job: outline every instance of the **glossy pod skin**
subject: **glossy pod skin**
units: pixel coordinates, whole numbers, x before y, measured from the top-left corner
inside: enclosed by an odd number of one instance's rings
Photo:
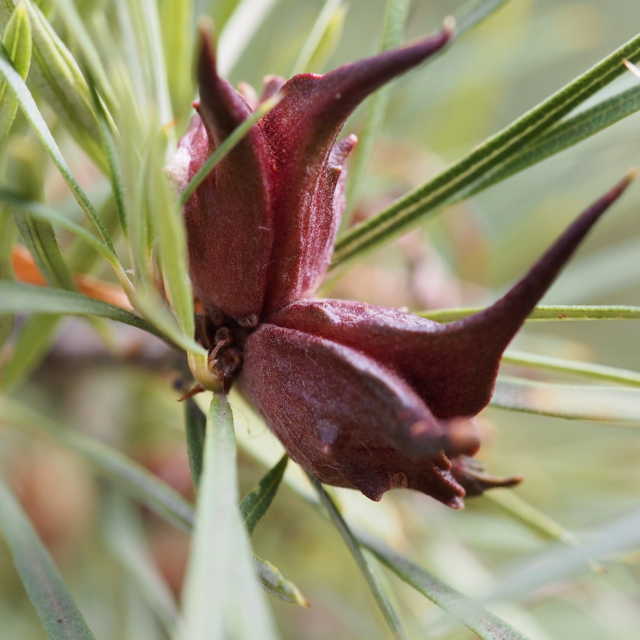
[[[412,488],[453,507],[462,508],[464,495],[478,495],[490,487],[516,485],[520,477],[494,478],[472,459],[480,444],[473,419],[490,401],[503,351],[595,222],[622,193],[630,181],[629,176],[582,213],[520,281],[491,307],[447,326],[404,312],[352,301],[311,299],[327,271],[345,202],[346,159],[356,143],[355,135],[335,141],[348,116],[371,92],[440,51],[452,37],[451,27],[417,43],[339,68],[324,75],[302,74],[291,79],[267,78],[261,102],[279,91],[282,99],[216,167],[188,201],[184,209],[192,284],[201,307],[196,338],[210,351],[209,369],[223,381],[226,390],[235,381],[296,462],[326,484],[357,489],[375,501],[391,488]],[[200,102],[188,133],[183,137],[169,169],[179,188],[184,188],[214,150],[256,108],[218,75],[211,41],[205,34],[198,67]]]

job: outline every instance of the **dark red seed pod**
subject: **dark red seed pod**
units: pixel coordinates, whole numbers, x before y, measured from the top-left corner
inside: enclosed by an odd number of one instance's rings
[[[297,463],[324,483],[357,489],[375,501],[391,488],[412,488],[458,509],[464,495],[478,495],[490,487],[515,485],[521,477],[498,478],[489,475],[471,458],[480,446],[473,418],[490,401],[503,351],[596,221],[621,194],[631,179],[630,175],[585,211],[507,294],[481,312],[446,326],[405,312],[347,300],[311,300],[328,267],[339,222],[344,208],[345,162],[356,142],[354,135],[335,142],[346,119],[367,95],[393,78],[424,61],[447,44],[452,32],[448,28],[432,38],[343,67],[324,75],[303,74],[286,81],[273,77],[266,80],[262,101],[280,91],[282,99],[214,170],[189,200],[185,208],[191,279],[204,312],[198,320],[198,338],[209,351],[209,359],[197,371],[203,387],[228,390],[234,378]],[[253,107],[217,74],[213,48],[205,35],[198,70],[201,101],[189,132],[185,135],[170,169],[180,187],[184,187],[215,149],[250,114]]]

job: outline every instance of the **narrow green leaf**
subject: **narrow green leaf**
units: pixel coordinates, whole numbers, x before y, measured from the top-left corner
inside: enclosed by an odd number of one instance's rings
[[[156,205],[155,202],[167,188],[161,169],[164,157],[157,157],[155,143],[160,139],[159,126],[155,117],[142,118],[139,105],[131,98],[135,91],[126,73],[118,78],[123,82],[114,84],[118,99],[123,106],[119,114],[118,125],[120,132],[118,148],[119,158],[113,157],[112,178],[115,190],[122,195],[118,209],[122,225],[127,231],[128,246],[135,272],[136,286],[135,291],[119,264],[113,265],[119,280],[133,307],[145,318],[176,345],[188,352],[205,355],[205,351],[193,338],[191,327],[193,322],[192,300],[187,292],[190,288],[186,267],[186,260],[172,250],[165,254],[171,280],[170,296],[176,301],[176,308],[187,331],[183,331],[166,301],[160,294],[158,287],[154,249],[158,224],[154,207],[167,208],[169,198]],[[141,8],[136,3],[130,7],[118,4],[118,8],[122,10],[123,27],[127,26],[125,18],[129,9]],[[168,237],[169,247],[182,244],[176,234],[172,236],[164,231],[164,237]],[[182,220],[169,220],[168,225],[180,225]],[[180,268],[181,260],[185,264],[185,268]]]
[[[5,29],[3,40],[3,44],[19,75],[25,80],[30,66],[32,46],[31,33],[26,3],[23,1],[18,3]],[[17,98],[6,81],[1,81],[0,86],[0,144],[4,141],[15,118],[19,104]]]
[[[332,499],[317,479],[309,475],[310,480],[318,494],[322,503],[336,527],[339,531],[357,563],[367,582],[389,626],[394,638],[402,640],[407,637],[397,614],[382,587],[373,567],[364,555],[359,542],[355,537],[346,523]]]
[[[141,51],[145,44],[139,40],[146,34],[143,18],[139,14],[139,3],[130,3],[125,0],[114,0],[119,36],[118,40],[110,31],[110,24],[102,12],[94,18],[94,36],[97,40],[102,57],[106,59],[110,54],[115,59],[112,68],[118,74],[111,77],[119,106],[119,114],[115,112],[114,117],[132,118],[139,119],[140,128],[146,132],[143,114],[153,99],[148,84],[147,63]],[[136,138],[131,138],[118,121],[118,129],[124,138],[124,143],[129,143]],[[115,52],[121,52],[121,57],[115,57]]]
[[[482,499],[495,503],[510,516],[545,538],[550,540],[557,541],[577,547],[583,543],[578,537],[555,520],[529,503],[512,490],[499,488],[483,493]],[[602,574],[606,572],[600,563],[590,559],[588,563],[591,569],[596,573]]]
[[[0,475],[0,529],[7,543],[17,569],[29,597],[36,610],[48,637],[52,640],[96,640],[67,589],[52,559],[5,480]]]
[[[548,539],[562,542],[577,546],[580,542],[576,535],[545,514],[540,511],[511,490],[497,488],[484,493],[481,499],[490,501],[498,505],[514,518]]]
[[[259,520],[265,513],[275,494],[285,469],[288,458],[285,456],[274,468],[270,470],[257,487],[244,498],[240,505],[240,511],[251,536],[253,529]],[[191,471],[194,482],[197,487],[201,475],[203,451],[205,438],[206,416],[193,399],[189,398],[185,402],[185,410],[187,430],[187,446]],[[306,607],[310,605],[294,583],[284,577],[276,566],[254,555],[254,566],[262,587],[265,591],[286,602]]]
[[[0,201],[20,210],[27,214],[31,217],[54,224],[75,235],[94,248],[97,252],[103,256],[110,262],[117,260],[116,256],[112,252],[110,248],[99,238],[56,210],[42,203],[27,199],[20,195],[6,189],[0,188]]]
[[[499,488],[483,493],[482,499],[495,503],[510,516],[545,538],[550,540],[557,541],[577,547],[583,543],[574,533],[568,530],[558,522],[529,503],[512,490]],[[590,567],[595,573],[602,574],[606,572],[600,563],[590,559],[588,563]]]
[[[150,158],[149,137],[148,132],[141,142],[140,152],[133,143],[121,140],[129,156],[126,160],[130,165],[123,164],[123,168],[128,173],[124,192],[128,194],[126,208],[129,250],[135,273],[135,281],[138,292],[152,296],[157,292],[153,280],[152,240],[154,236],[150,229],[154,222],[150,217],[147,196],[147,184]],[[125,130],[122,134],[126,137],[129,132]]]
[[[0,200],[26,213],[33,218],[56,224],[80,238],[94,249],[100,255],[105,257],[113,269],[130,301],[134,303],[136,299],[135,293],[122,266],[110,247],[99,238],[84,229],[55,210],[43,204],[29,200],[7,190],[0,188]],[[168,337],[177,344],[188,349],[192,347],[191,340],[184,341],[180,335],[176,336],[165,331],[166,336],[161,335],[163,331],[159,324],[163,319],[161,315],[152,313],[148,315],[157,321],[148,325],[158,327],[152,331],[164,339]],[[40,269],[46,276],[49,272],[48,264],[40,259],[39,253],[31,251]],[[56,284],[64,285],[66,281],[60,281],[56,278],[48,278]],[[63,266],[69,271],[65,261]]]
[[[308,64],[308,69],[322,71],[336,51],[340,43],[343,33],[348,8],[346,3],[342,2],[336,9],[331,16],[319,42]]]
[[[144,29],[139,30],[146,35],[146,58],[149,69],[152,73],[152,79],[153,93],[160,120],[161,126],[170,126],[173,121],[173,115],[169,91],[167,74],[158,9],[158,3],[154,0],[135,0],[134,3],[139,3],[142,10],[141,14],[144,21]],[[168,129],[168,135],[172,136],[173,129]],[[170,156],[166,156],[165,160],[168,161]],[[183,73],[188,72],[184,68]]]
[[[143,467],[115,449],[80,433],[64,428],[49,418],[7,397],[0,396],[0,419],[4,424],[41,436],[52,439],[78,454],[90,464],[95,471],[109,480],[120,490],[178,528],[190,533],[193,526],[194,516],[193,507],[168,485],[160,480]]]
[[[25,0],[19,0],[16,4],[12,14],[5,28],[3,38],[3,43],[17,71],[24,80],[27,77],[31,62],[32,41],[31,36],[31,28],[29,23],[28,6]],[[4,91],[7,87],[3,87],[3,92],[0,97],[4,97]]]
[[[146,320],[149,325],[154,327],[155,334],[187,352],[206,357],[207,351],[191,337],[182,332],[175,318],[171,313],[166,303],[155,289],[150,289],[141,295],[135,293],[129,296],[133,306]]]
[[[514,350],[507,350],[502,359],[502,363],[523,366],[566,374],[575,375],[610,382],[635,386],[640,386],[640,372],[630,371],[622,369],[600,365],[526,353]]]
[[[83,211],[88,218],[96,234],[111,250],[115,254],[112,243],[105,228],[88,198],[75,179],[68,166],[63,158],[57,145],[38,109],[37,105],[23,80],[15,69],[3,45],[0,49],[0,72],[16,94],[24,114],[67,183]]]
[[[85,274],[97,273],[97,270],[102,268],[102,260],[104,256],[84,240],[77,236],[70,244],[66,252],[68,263],[73,272]],[[121,228],[115,201],[112,190],[105,185],[104,197],[98,204],[98,214],[107,229],[110,236],[115,241],[121,233]],[[55,227],[55,222],[51,221]]]
[[[248,530],[250,536],[253,532],[257,524],[266,513],[276,494],[287,466],[289,456],[285,454],[281,459],[261,480],[256,487],[245,496],[240,504],[240,511]]]
[[[192,74],[185,71],[191,69],[193,64],[194,38],[193,0],[166,0],[160,4],[160,14],[169,93],[172,99],[173,111],[179,116],[186,116],[190,110],[195,88]]]
[[[0,371],[0,388],[5,393],[18,386],[38,367],[48,352],[55,337],[61,318],[60,316],[34,314],[24,322],[12,343],[10,352]]]
[[[640,307],[617,305],[613,306],[537,306],[527,319],[527,321],[571,320],[607,320],[640,319]],[[458,320],[483,310],[483,307],[474,307],[472,308],[442,309],[416,312],[417,315],[442,323],[446,323]]]
[[[192,533],[195,520],[195,511],[192,505],[165,483],[128,457],[111,447],[94,439],[77,432],[66,429],[45,416],[6,397],[0,396],[0,422],[8,426],[20,429],[39,436],[52,439],[76,453],[89,463],[94,470],[130,498],[144,505],[157,515],[187,533]],[[253,563],[263,589],[286,602],[307,606],[307,602],[293,583],[282,576],[281,572],[272,564],[254,556]]]
[[[501,164],[459,196],[461,199],[470,197],[560,152],[580,142],[640,110],[640,87],[634,87],[601,102],[573,117],[562,121],[527,145],[518,153]]]
[[[178,608],[173,595],[160,573],[151,553],[140,516],[126,499],[111,490],[103,490],[102,495],[102,506],[101,529],[111,553],[119,562],[125,571],[132,577],[144,599],[161,621],[169,636],[174,632],[179,618]]]
[[[89,78],[89,85],[95,111],[97,117],[102,147],[108,168],[108,172],[121,230],[126,239],[127,235],[127,216],[125,207],[124,186],[120,161],[113,133],[113,129],[116,125],[111,125],[107,113],[100,97],[97,92],[93,75],[88,74]]]
[[[222,31],[231,16],[241,0],[218,0],[211,6],[211,14],[214,23],[217,27],[218,31]]]
[[[640,389],[630,388],[570,385],[537,382],[513,377],[499,376],[496,385],[491,405],[496,407],[565,418],[601,421],[616,421],[616,427],[640,428]]]
[[[252,115],[245,120],[217,147],[215,151],[207,160],[200,169],[193,177],[178,199],[178,205],[182,209],[190,197],[215,167],[247,134],[256,122],[265,115],[279,103],[282,97],[277,94],[261,104]]]
[[[391,85],[385,85],[372,95],[368,100],[363,127],[349,167],[349,172],[347,184],[347,197],[348,209],[342,221],[342,228],[345,229],[349,226],[353,211],[358,202],[363,185],[363,181],[368,171],[375,141],[379,134],[382,127],[391,93]],[[409,0],[387,0],[386,6],[382,40],[380,47],[380,51],[396,48],[402,43],[405,24],[410,4]]]
[[[252,39],[263,23],[267,16],[279,0],[241,0],[236,5],[232,14],[225,23],[219,38],[217,67],[222,77],[229,77],[233,68]]]
[[[447,585],[418,565],[390,549],[380,542],[365,534],[359,534],[359,540],[368,549],[384,564],[402,580],[413,587],[445,611],[453,616],[484,640],[527,640],[526,636],[492,613],[454,589]]]
[[[375,140],[381,130],[391,91],[392,85],[385,85],[369,98],[363,127],[349,167],[349,177],[347,185],[347,198],[348,208],[341,225],[342,230],[348,228],[355,207],[358,203],[363,186],[363,181],[368,169]],[[455,36],[454,45],[462,35],[474,28],[507,3],[510,0],[469,0],[454,13],[455,25]],[[383,37],[380,49],[382,51],[400,46],[409,6],[409,0],[387,0]]]
[[[30,0],[26,0],[28,8],[33,40],[33,64],[30,77],[69,132],[99,168],[105,171],[106,165],[98,143],[99,137],[96,118],[91,105],[91,100],[86,82],[74,57],[56,33],[43,14],[39,7]],[[5,0],[5,4],[9,5],[10,0]]]
[[[610,516],[590,533],[584,536],[585,542],[580,546],[568,548],[564,545],[557,545],[541,556],[539,554],[525,566],[514,571],[511,576],[505,578],[494,591],[484,598],[484,602],[504,600],[514,601],[539,588],[570,577],[584,568],[592,558],[602,558],[625,553],[637,547],[640,542],[640,511],[637,507],[614,521]]]
[[[150,145],[151,158],[156,160],[148,165],[148,209],[153,212],[157,226],[157,249],[162,270],[164,285],[173,311],[184,334],[190,337],[195,334],[193,292],[189,275],[186,234],[181,210],[175,206],[176,195],[165,174],[162,150],[166,145],[159,140],[160,136],[155,136]]]
[[[427,214],[435,212],[496,167],[520,151],[524,145],[535,139],[589,98],[624,72],[623,58],[635,61],[640,58],[640,34],[615,51],[599,63],[505,128],[478,146],[457,162],[445,169],[428,182],[411,191],[376,216],[359,225],[337,242],[333,258],[333,267],[342,264],[421,223]]]
[[[66,26],[69,34],[77,44],[83,58],[84,63],[89,71],[98,90],[110,109],[114,108],[117,103],[113,89],[108,78],[107,73],[91,36],[86,27],[85,23],[76,6],[72,0],[56,0],[56,11]]]
[[[65,257],[62,253],[52,226],[48,220],[34,219],[22,209],[11,207],[15,223],[24,244],[31,254],[40,272],[52,286],[73,291],[76,287]],[[46,153],[35,136],[29,136],[11,152],[4,180],[17,193],[27,200],[39,200],[44,198],[45,169],[47,158]],[[16,196],[15,200],[21,200],[20,196]],[[6,200],[7,204],[12,204]]]
[[[61,251],[53,228],[49,222],[34,219],[17,212],[13,216],[22,239],[35,261],[39,269],[51,286],[72,291],[76,289],[71,272]]]
[[[193,398],[187,398],[184,402],[184,407],[186,434],[187,451],[192,478],[195,486],[198,487],[202,471],[202,466],[206,428],[206,416],[197,404]]]
[[[241,640],[258,638],[268,640],[277,637],[269,611],[260,591],[252,564],[248,534],[240,516],[237,505],[238,499],[235,446],[231,411],[225,397],[216,395],[212,401],[207,421],[203,474],[201,479],[192,548],[183,595],[184,625],[180,637],[184,639],[215,640],[231,637]]]
[[[293,68],[291,76],[312,71],[309,65],[316,53],[328,28],[330,27],[333,16],[339,11],[342,0],[326,0],[302,48],[299,56]]]
[[[91,298],[79,293],[59,289],[55,289],[8,282],[0,282],[0,313],[35,313],[92,316],[103,317],[136,327],[162,338],[167,339],[157,328],[138,316],[113,305]]]
[[[122,39],[116,46],[123,48],[125,57],[120,73],[127,76],[137,102],[136,106],[143,115],[143,140],[151,130],[146,121],[146,117],[153,115],[152,120],[159,119],[161,127],[169,127],[167,133],[170,138],[170,152],[174,146],[172,125],[173,121],[171,102],[167,82],[167,78],[158,11],[158,3],[153,0],[119,0],[116,4]],[[123,101],[118,88],[114,87],[118,96],[121,109],[125,117],[130,117],[127,100]],[[125,140],[125,144],[130,144],[131,140]],[[165,163],[170,159],[166,156]],[[143,150],[138,148],[139,154]],[[190,72],[185,69],[184,73]],[[122,135],[126,134],[121,130]]]

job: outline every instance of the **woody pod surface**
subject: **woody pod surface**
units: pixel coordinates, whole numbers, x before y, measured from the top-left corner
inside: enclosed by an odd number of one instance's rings
[[[455,508],[463,507],[463,496],[478,495],[490,487],[515,485],[521,477],[495,478],[472,459],[480,444],[473,419],[490,401],[503,351],[595,222],[628,186],[629,176],[582,213],[520,281],[492,306],[461,320],[445,325],[401,311],[348,300],[312,299],[327,271],[345,203],[346,161],[357,141],[354,135],[335,141],[347,118],[370,93],[440,51],[453,37],[447,26],[440,33],[404,47],[340,67],[324,75],[300,74],[289,80],[268,76],[260,100],[241,94],[218,75],[212,41],[204,34],[198,69],[200,97],[193,119],[168,170],[182,190],[213,152],[262,102],[279,92],[280,102],[254,125],[242,141],[217,165],[186,203],[184,210],[191,280],[200,306],[196,338],[210,351],[206,371],[197,375],[201,386],[225,391],[237,383],[294,460],[323,483],[356,489],[378,501],[387,490],[404,487],[417,490]]]

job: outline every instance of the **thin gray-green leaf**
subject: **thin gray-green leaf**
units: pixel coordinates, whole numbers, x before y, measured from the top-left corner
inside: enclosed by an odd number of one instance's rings
[[[543,383],[513,377],[499,376],[496,385],[491,405],[500,408],[565,418],[600,421],[614,421],[617,427],[640,428],[640,389],[632,388],[610,387]]]
[[[159,570],[150,550],[143,524],[139,514],[128,500],[111,489],[105,488],[102,492],[102,505],[101,530],[112,555],[135,582],[142,596],[161,621],[168,635],[174,632],[179,616],[178,608],[174,597]]]
[[[119,307],[89,297],[79,293],[69,291],[9,282],[0,282],[0,313],[38,313],[103,317],[136,327],[165,339],[164,335],[155,327],[140,317]]]
[[[308,474],[311,482],[317,492],[321,502],[339,531],[357,563],[367,582],[394,637],[399,640],[405,640],[407,637],[399,617],[382,587],[373,567],[363,553],[359,542],[349,528],[332,499],[318,480]]]
[[[640,372],[631,371],[607,366],[569,360],[527,353],[509,349],[503,356],[502,363],[533,368],[564,374],[573,375],[604,381],[640,387]]]
[[[3,45],[0,49],[0,72],[16,94],[22,110],[24,114],[67,183],[80,206],[92,225],[96,234],[111,250],[115,254],[112,243],[106,230],[99,218],[95,209],[85,193],[80,187],[64,159],[39,110],[31,94],[24,81],[16,70]]]
[[[257,486],[246,495],[240,504],[240,510],[250,536],[252,534],[257,524],[267,511],[273,500],[276,494],[287,466],[289,456],[285,454],[280,460],[260,481]]]
[[[640,306],[606,305],[537,306],[528,317],[526,321],[544,321],[557,320],[561,321],[572,320],[613,320],[640,319]],[[483,310],[483,307],[443,309],[416,312],[417,315],[442,323],[446,323],[458,320]]]
[[[26,4],[20,1],[13,12],[4,32],[3,44],[13,62],[16,70],[24,80],[27,76],[31,61],[32,45],[31,32]],[[0,86],[0,142],[4,141],[15,118],[19,104],[16,96],[5,81],[1,81]]]
[[[0,529],[6,541],[23,584],[48,636],[52,640],[96,640],[72,598],[50,555],[42,543],[15,496],[2,476],[0,474]]]
[[[484,190],[580,142],[640,110],[640,86],[632,88],[601,102],[573,117],[559,123],[527,145],[518,153],[495,169],[460,195],[460,199],[471,197]]]
[[[247,640],[258,638],[269,640],[277,638],[270,613],[259,589],[252,563],[248,535],[238,511],[236,456],[231,410],[225,397],[214,394],[207,420],[203,472],[199,488],[196,523],[183,595],[184,611],[184,622],[180,637],[184,640],[220,640],[226,637]]]
[[[193,398],[187,398],[184,402],[184,410],[187,451],[192,478],[195,486],[198,487],[202,471],[202,466],[206,428],[206,416],[197,404]]]
[[[363,127],[349,167],[349,178],[347,184],[347,197],[348,209],[342,221],[342,228],[347,228],[358,200],[364,178],[368,168],[375,141],[382,127],[390,95],[391,87],[387,85],[379,89],[368,99]],[[380,52],[400,46],[402,42],[405,24],[410,4],[409,0],[387,0],[382,40],[380,47]]]
[[[484,640],[527,640],[526,636],[498,617],[447,585],[418,565],[398,554],[370,536],[361,533],[358,537],[361,543],[402,580],[413,587],[445,611],[452,615]]]
[[[427,215],[440,209],[473,184],[520,151],[522,147],[535,139],[626,70],[622,62],[624,58],[634,61],[640,59],[640,34],[586,72],[505,128],[476,147],[460,160],[445,169],[428,182],[414,189],[377,215],[356,227],[337,242],[333,258],[333,267],[340,265],[421,223]]]

